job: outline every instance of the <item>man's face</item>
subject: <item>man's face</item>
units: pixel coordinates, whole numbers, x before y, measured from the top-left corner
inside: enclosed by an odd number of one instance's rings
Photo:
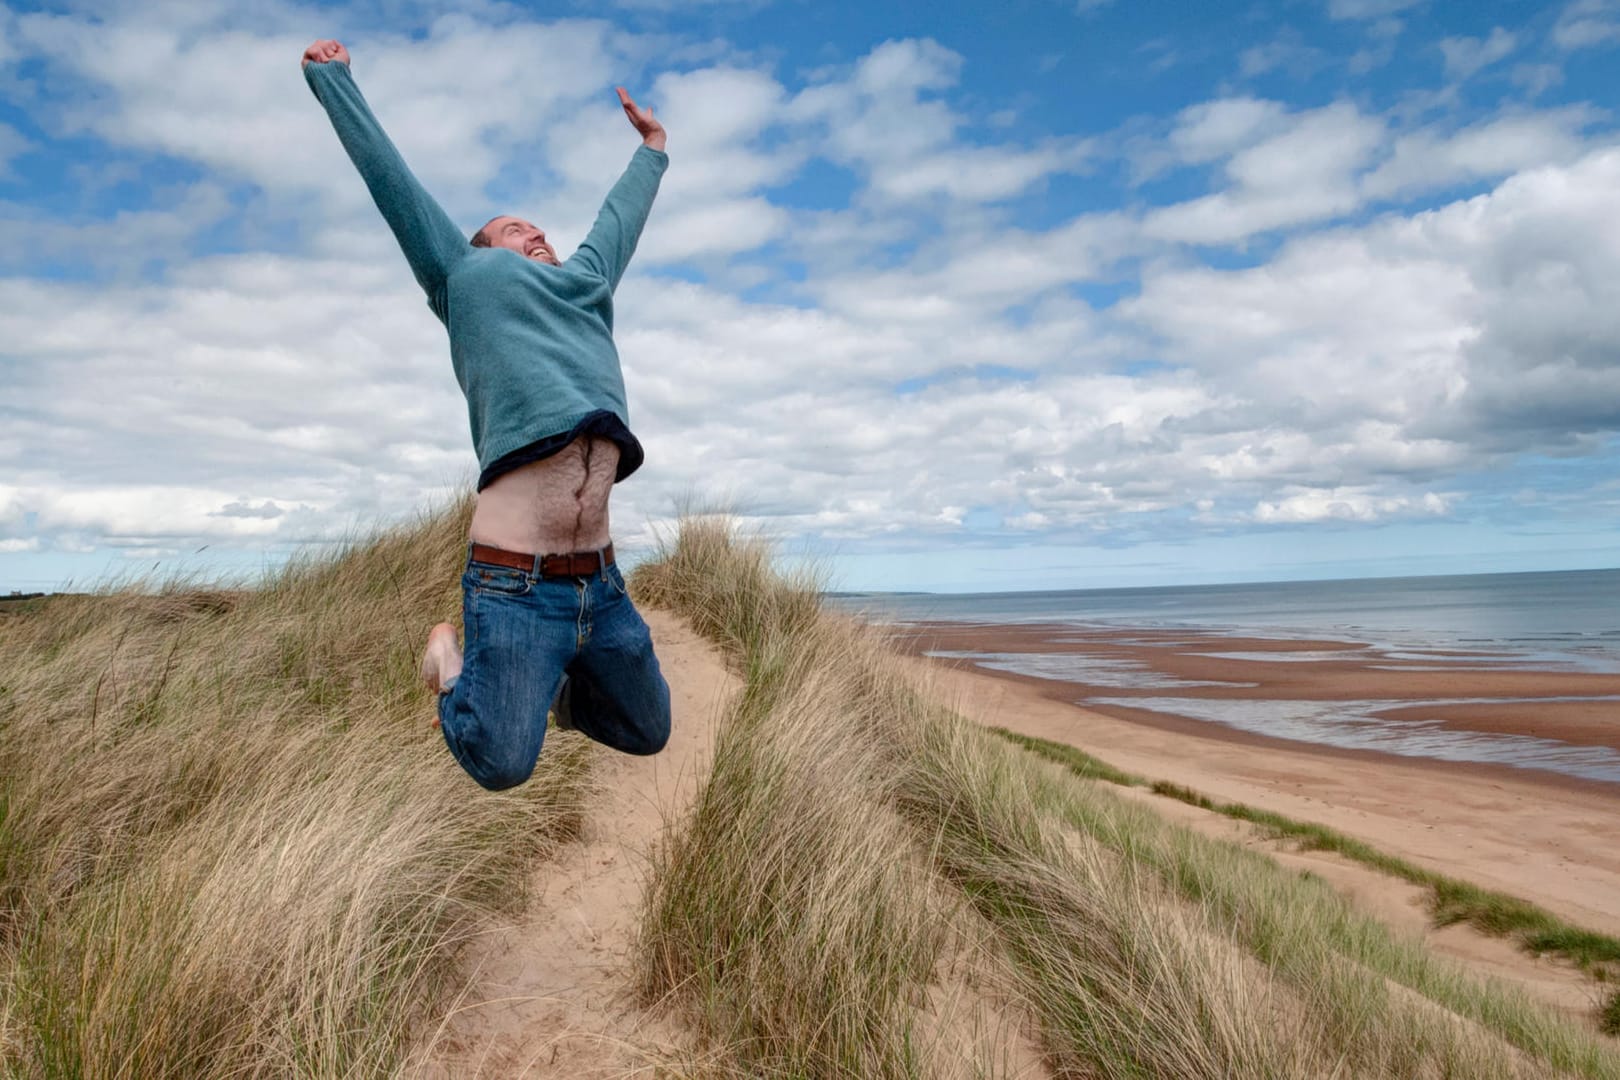
[[[552,265],[560,265],[560,261],[542,229],[522,219],[510,216],[502,216],[491,220],[483,230],[492,247],[503,247],[517,252],[529,258]]]

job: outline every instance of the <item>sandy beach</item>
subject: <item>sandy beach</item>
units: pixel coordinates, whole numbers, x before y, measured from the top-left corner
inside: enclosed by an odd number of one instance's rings
[[[1206,636],[1192,633],[1097,631],[1061,626],[938,623],[893,627],[895,645],[920,658],[935,651],[955,655],[923,661],[940,693],[978,721],[1072,744],[1138,775],[1185,785],[1218,800],[1242,802],[1338,829],[1424,866],[1536,902],[1574,922],[1613,934],[1620,928],[1620,785],[1505,764],[1456,762],[1313,744],[1149,708],[1169,694],[1182,701],[1226,703],[1240,709],[1244,702],[1370,702],[1378,716],[1435,721],[1434,727],[1495,739],[1525,736],[1608,752],[1620,746],[1620,702],[1540,701],[1536,699],[1620,695],[1620,675],[1491,666],[1464,656],[1393,658],[1355,643]],[[1039,656],[1061,672],[1063,657],[1127,663],[1137,679],[1162,677],[1169,686],[1120,686],[1116,668],[1104,664],[1095,679],[1045,677],[984,667],[961,654]],[[1467,704],[1434,704],[1461,697]]]

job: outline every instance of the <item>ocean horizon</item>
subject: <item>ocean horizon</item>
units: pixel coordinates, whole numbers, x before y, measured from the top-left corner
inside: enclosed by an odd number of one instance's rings
[[[1046,625],[1118,632],[1113,644],[1130,644],[1133,633],[1184,631],[1191,637],[1321,640],[1366,645],[1367,652],[1246,653],[1239,647],[1203,655],[1296,664],[1359,656],[1372,663],[1397,662],[1431,669],[1487,667],[1546,672],[1620,673],[1620,569],[1097,589],[957,594],[865,594],[828,597],[834,607],[886,624],[955,623],[1018,626]],[[983,667],[1091,687],[1075,704],[1094,707],[1120,706],[1151,710],[1266,735],[1348,749],[1370,749],[1403,756],[1543,769],[1585,779],[1620,782],[1620,752],[1607,746],[1578,746],[1546,738],[1452,730],[1433,722],[1386,720],[1380,713],[1396,705],[1456,706],[1479,702],[1465,691],[1447,699],[1292,700],[1210,699],[1195,693],[1199,684],[1166,677],[1137,660],[1105,659],[1073,652],[932,652],[928,655],[973,662]],[[1528,731],[1538,701],[1612,702],[1620,726],[1620,698],[1604,695],[1490,700],[1524,707]]]
[[[1545,662],[1551,667],[1620,670],[1620,568],[1612,569],[1306,580],[1225,584],[958,593],[843,592],[826,594],[833,607],[882,622],[1050,623],[1103,628],[1177,629],[1223,635],[1352,641],[1386,649],[1482,653],[1521,663]]]

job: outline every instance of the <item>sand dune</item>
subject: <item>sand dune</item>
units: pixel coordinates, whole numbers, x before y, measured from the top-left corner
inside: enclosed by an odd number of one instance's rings
[[[649,853],[663,831],[677,821],[705,777],[717,722],[737,684],[718,652],[676,617],[653,610],[647,614],[674,697],[675,733],[667,752],[649,760],[602,753],[598,765],[600,789],[582,839],[539,871],[535,901],[525,919],[493,930],[466,950],[470,986],[418,1058],[415,1075],[430,1077],[594,1077],[652,1075],[658,1065],[692,1059],[692,1040],[667,1017],[641,1009],[632,992],[632,951]],[[937,695],[979,722],[1077,745],[1127,770],[1329,826],[1436,870],[1530,899],[1578,923],[1620,934],[1620,854],[1608,840],[1620,833],[1620,800],[1485,771],[1438,767],[1384,757],[1270,745],[1139,724],[1056,701],[1030,680],[995,675],[965,666],[918,660],[918,669]],[[1291,852],[1247,825],[1145,791],[1119,790],[1202,832],[1267,850],[1280,861],[1320,874],[1366,911],[1476,970],[1518,982],[1535,996],[1572,1013],[1589,1012],[1598,995],[1589,979],[1566,965],[1529,957],[1511,944],[1462,927],[1432,930],[1421,906],[1421,890],[1332,854]]]

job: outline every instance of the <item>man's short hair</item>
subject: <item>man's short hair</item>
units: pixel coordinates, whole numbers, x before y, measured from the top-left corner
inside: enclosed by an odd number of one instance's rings
[[[491,241],[485,230],[482,228],[471,237],[471,246],[482,248],[488,248],[492,246]]]

